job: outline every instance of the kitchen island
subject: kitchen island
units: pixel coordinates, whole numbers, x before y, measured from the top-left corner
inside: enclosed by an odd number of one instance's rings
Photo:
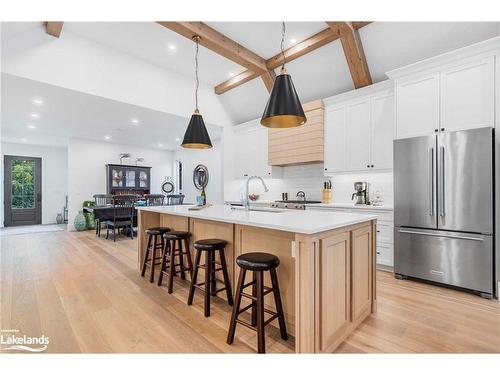
[[[228,241],[225,253],[231,283],[234,292],[235,280],[239,271],[235,263],[236,256],[247,252],[260,251],[271,253],[279,257],[280,265],[277,270],[288,332],[295,337],[295,349],[297,353],[324,353],[331,352],[367,317],[376,310],[375,252],[376,234],[376,216],[367,214],[292,210],[251,210],[235,209],[225,205],[214,205],[198,211],[190,210],[190,206],[138,207],[138,265],[140,266],[146,246],[145,229],[155,226],[163,226],[192,233],[191,244],[198,239],[219,238]],[[266,298],[267,308],[274,309],[274,302]],[[219,298],[225,298],[221,292]],[[267,278],[266,285],[271,285]]]

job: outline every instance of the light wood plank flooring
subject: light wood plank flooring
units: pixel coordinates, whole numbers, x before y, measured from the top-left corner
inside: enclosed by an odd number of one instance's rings
[[[204,318],[202,298],[198,292],[193,306],[186,306],[187,282],[176,284],[174,295],[168,295],[164,287],[158,287],[139,276],[136,260],[136,241],[122,237],[116,243],[97,238],[90,232],[54,232],[2,237],[0,254],[1,270],[1,329],[18,329],[20,333],[32,336],[44,334],[51,339],[47,352],[87,352],[96,353],[119,352],[205,353],[234,352],[254,352],[256,347],[255,333],[243,327],[238,327],[235,343],[231,346],[225,343],[231,308],[221,300],[214,302],[211,318]],[[500,303],[464,293],[415,282],[395,280],[390,273],[378,272],[378,313],[371,317],[338,348],[337,352],[348,353],[377,352],[381,353],[500,352]],[[293,338],[286,343],[279,339],[279,332],[271,327],[266,337],[267,352],[284,353],[295,351]]]

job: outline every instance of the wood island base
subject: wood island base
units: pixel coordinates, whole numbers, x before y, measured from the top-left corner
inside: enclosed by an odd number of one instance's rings
[[[310,235],[225,222],[140,210],[138,214],[138,265],[140,269],[146,244],[144,229],[155,226],[166,226],[176,230],[190,231],[192,235],[190,242],[190,250],[193,256],[192,243],[198,239],[211,238],[219,238],[228,241],[225,253],[231,285],[233,290],[239,271],[235,263],[236,256],[247,252],[258,251],[269,252],[279,257],[280,263],[277,271],[288,333],[295,337],[295,353],[331,353],[363,320],[376,311],[375,247],[376,235],[376,219]],[[275,310],[272,296],[268,295],[265,301],[268,309]],[[225,299],[225,293],[220,293],[217,297]],[[265,283],[270,286],[270,281],[266,275]],[[201,279],[203,270],[199,270]]]

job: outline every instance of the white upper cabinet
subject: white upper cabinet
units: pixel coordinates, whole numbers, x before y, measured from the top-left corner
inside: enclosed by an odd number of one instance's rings
[[[370,117],[371,107],[371,102],[369,97],[361,101],[352,103],[347,105],[346,128],[347,162],[347,169],[350,171],[356,171],[365,170],[370,167],[371,163],[370,153],[371,131]]]
[[[441,127],[443,131],[449,131],[491,126],[494,126],[495,71],[494,58],[495,57],[491,56],[479,61],[445,70],[441,74]]]
[[[325,113],[324,144],[324,165],[325,171],[330,173],[339,172],[346,170],[347,161],[346,144],[346,128],[345,124],[346,118],[346,110],[345,106],[328,109]]]
[[[392,170],[392,144],[394,137],[395,126],[394,113],[394,96],[391,89],[391,82],[386,81],[367,87],[333,97],[325,101],[327,104],[325,120],[325,135],[324,152],[325,173],[339,173],[380,170]]]
[[[434,131],[439,128],[439,73],[401,81],[396,85],[397,109],[397,138],[405,138],[425,135],[436,132]]]
[[[495,98],[496,82],[495,65],[500,56],[500,37],[495,37],[476,44],[427,59],[387,73],[389,77],[395,81],[397,138],[404,138],[427,135],[444,132],[495,126]]]
[[[241,125],[244,129],[237,129],[234,134],[234,140],[233,144],[235,161],[234,162],[236,178],[246,178],[254,175],[264,177],[279,177],[281,167],[272,167],[268,165],[268,129],[259,125],[260,119],[254,121],[249,125]]]
[[[394,95],[392,94],[385,94],[373,97],[371,104],[371,120],[372,124],[371,143],[371,161],[374,169],[392,169],[393,165],[393,143],[395,127],[395,119],[394,112],[395,108],[394,103]]]

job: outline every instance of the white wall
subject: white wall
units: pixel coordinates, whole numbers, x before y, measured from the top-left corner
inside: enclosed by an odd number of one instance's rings
[[[74,218],[82,206],[83,201],[93,199],[92,195],[100,193],[106,193],[106,174],[105,165],[111,163],[119,163],[119,153],[130,153],[132,157],[124,160],[123,164],[134,164],[135,157],[143,157],[144,161],[140,165],[152,167],[151,172],[151,193],[161,193],[161,184],[166,176],[172,176],[173,152],[110,143],[106,142],[96,142],[72,138],[68,142],[68,163],[69,221],[68,230],[73,229]]]
[[[206,150],[181,149],[174,152],[174,160],[181,160],[183,164],[183,194],[185,194],[185,201],[189,203],[196,203],[196,195],[200,195],[200,191],[195,188],[193,182],[193,172],[195,167],[199,164],[203,164],[208,167],[209,177],[209,181],[206,189],[207,203],[216,204],[220,204],[224,202],[223,193],[223,179],[222,142],[220,140],[213,142],[213,148]]]
[[[56,223],[56,217],[58,213],[63,213],[63,208],[65,204],[65,198],[68,193],[67,154],[67,149],[60,147],[38,146],[32,145],[1,142],[2,166],[0,176],[2,182],[4,178],[3,160],[5,155],[23,156],[30,157],[40,157],[42,161],[42,224]],[[3,204],[4,190],[3,182],[0,188],[2,206],[0,216],[0,225],[3,226],[4,220],[4,208]]]
[[[41,26],[5,39],[1,47],[1,67],[3,72],[78,91],[185,117],[193,112],[193,79],[159,67],[127,54],[78,36],[67,31],[63,32],[60,38],[54,38],[45,33]],[[213,87],[200,83],[199,97],[200,109],[206,122],[222,126],[229,125],[233,123],[221,103],[218,96],[213,92]]]

